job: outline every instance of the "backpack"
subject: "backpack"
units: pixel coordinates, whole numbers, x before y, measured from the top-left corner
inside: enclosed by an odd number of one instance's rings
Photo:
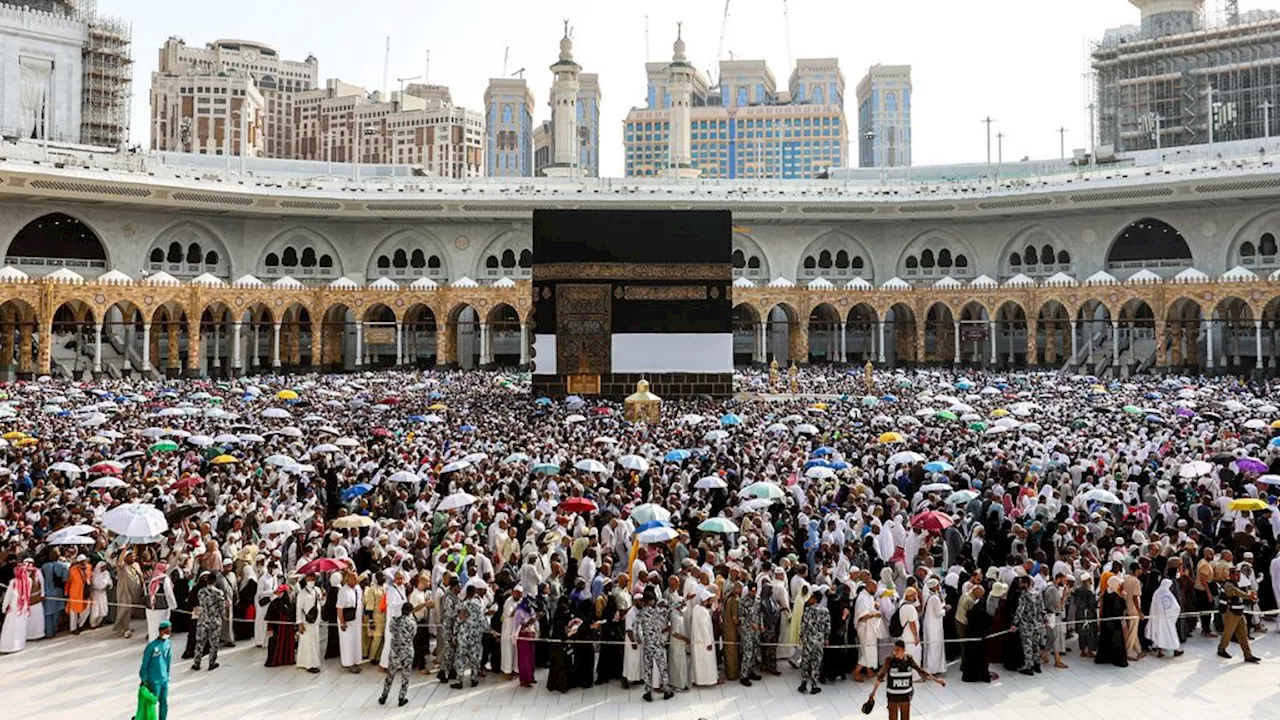
[[[903,635],[904,629],[900,615],[901,609],[900,607],[895,610],[891,617],[889,625],[889,632],[891,637],[898,638]]]

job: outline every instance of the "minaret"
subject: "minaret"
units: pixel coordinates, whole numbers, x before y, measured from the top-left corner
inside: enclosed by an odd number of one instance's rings
[[[566,19],[564,35],[560,42],[559,61],[550,67],[555,77],[551,92],[551,105],[553,109],[553,144],[554,152],[553,163],[544,168],[543,173],[549,177],[581,177],[584,170],[578,166],[576,154],[578,146],[576,138],[577,111],[580,66],[573,60],[572,41],[569,34],[568,22]]]
[[[668,177],[677,178],[696,178],[700,172],[692,166],[691,147],[691,106],[695,68],[687,62],[682,34],[681,24],[678,22],[678,36],[673,46],[673,60],[668,66],[668,90],[670,98],[669,118],[670,128],[669,136],[670,150],[669,166],[667,170]]]

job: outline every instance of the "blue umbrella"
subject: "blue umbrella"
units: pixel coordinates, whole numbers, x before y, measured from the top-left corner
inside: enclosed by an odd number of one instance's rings
[[[539,463],[532,466],[531,471],[536,474],[549,475],[554,475],[560,473],[560,467],[553,463]]]
[[[442,399],[444,397],[442,393],[438,391],[433,391],[428,394],[428,398],[432,400]]]
[[[1269,445],[1273,447],[1280,447],[1280,437],[1276,437],[1270,441]]]
[[[540,397],[535,400],[535,404],[542,406],[548,406],[553,404],[553,402],[550,398],[544,397]]]
[[[850,466],[848,463],[842,460],[835,460],[828,463],[828,467],[836,471],[848,469]]]
[[[664,461],[669,462],[682,462],[690,457],[690,453],[688,450],[680,449],[676,449],[668,452],[664,457]]]
[[[671,527],[671,522],[656,519],[642,524],[637,527],[635,532],[642,532],[651,529],[661,527]]]
[[[813,467],[831,467],[831,463],[824,459],[818,458],[816,459],[811,459],[804,464],[804,469],[807,470]]]
[[[345,502],[361,496],[372,490],[372,485],[365,483],[360,483],[341,492],[341,499]]]
[[[973,388],[974,384],[970,381],[962,379],[958,381],[954,385],[956,389],[963,390],[968,390]]]
[[[816,449],[810,454],[814,457],[823,457],[835,454],[836,453],[835,449],[827,446],[823,446]]]
[[[1162,397],[1160,393],[1156,392],[1149,392],[1144,395],[1145,399],[1153,400],[1157,400]]]
[[[883,402],[890,403],[896,403],[900,400],[896,395],[890,394],[886,394],[881,398]]]
[[[725,426],[734,426],[742,424],[742,418],[738,415],[730,413],[725,415],[720,418],[720,423]]]
[[[943,461],[934,461],[924,465],[924,470],[928,472],[934,472],[934,473],[951,471],[955,468],[950,463]]]
[[[457,429],[461,432],[473,432],[477,429],[473,426],[468,424],[464,424]]]
[[[422,415],[412,415],[408,417],[408,421],[415,422],[423,422],[427,419]]]

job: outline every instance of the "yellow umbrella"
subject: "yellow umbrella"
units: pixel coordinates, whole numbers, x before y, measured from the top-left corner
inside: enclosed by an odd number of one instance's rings
[[[1268,504],[1260,499],[1252,498],[1241,498],[1232,500],[1229,504],[1229,509],[1240,511],[1255,511],[1267,509]]]
[[[1002,417],[1006,416],[1010,414],[1008,410],[1003,408],[997,408],[990,413],[990,417]]]
[[[38,440],[36,438],[28,437],[24,437],[24,438],[17,440],[14,444],[15,447],[26,447],[37,444]]]
[[[1270,427],[1274,429],[1280,429],[1280,419],[1279,419],[1270,423]]]
[[[811,409],[824,410],[824,411],[828,409],[828,405],[822,402],[818,402],[811,406]]]
[[[6,440],[19,440],[24,439],[29,437],[26,433],[19,431],[11,431],[1,436]]]
[[[299,397],[298,393],[290,389],[286,389],[278,392],[276,395],[277,398],[283,400],[297,400]]]
[[[447,410],[447,405],[440,403],[436,403],[431,405],[427,408],[428,410],[437,411]]]
[[[902,435],[896,432],[886,432],[879,436],[878,441],[882,444],[886,444],[900,442],[904,439]]]
[[[238,463],[238,459],[230,455],[224,454],[215,457],[210,462],[215,465],[233,464]]]

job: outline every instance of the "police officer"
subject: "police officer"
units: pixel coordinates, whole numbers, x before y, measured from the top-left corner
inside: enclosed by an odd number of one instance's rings
[[[1241,647],[1245,655],[1244,662],[1259,663],[1260,659],[1252,654],[1244,614],[1246,602],[1257,602],[1256,592],[1245,592],[1239,587],[1240,579],[1240,570],[1233,566],[1229,571],[1229,577],[1223,587],[1222,594],[1225,606],[1223,617],[1224,630],[1221,636],[1218,647],[1217,655],[1226,659],[1232,656],[1226,651],[1233,637]]]
[[[802,682],[798,689],[800,693],[818,694],[822,689],[819,685],[819,678],[824,651],[830,631],[831,621],[829,610],[821,603],[826,586],[818,586],[811,594],[807,605],[803,610],[800,635],[801,643],[801,658],[800,667],[802,675]]]
[[[876,683],[868,699],[868,705],[872,702],[881,683],[886,681],[886,700],[890,720],[910,720],[910,705],[913,694],[913,682],[916,672],[925,680],[936,682],[942,686],[946,685],[945,680],[930,674],[921,668],[914,658],[906,653],[905,643],[901,640],[896,640],[892,655],[882,666],[878,674]]]
[[[739,600],[738,633],[740,648],[740,684],[749,687],[762,677],[755,672],[760,662],[760,639],[763,629],[761,613],[756,584],[749,582],[744,585],[744,596]]]
[[[652,701],[652,679],[656,666],[660,679],[660,685],[665,700],[674,696],[670,685],[668,670],[668,649],[670,630],[670,620],[667,606],[659,601],[655,587],[651,585],[645,588],[643,609],[639,612],[637,622],[641,643],[643,678],[645,689],[643,696],[644,701]]]

